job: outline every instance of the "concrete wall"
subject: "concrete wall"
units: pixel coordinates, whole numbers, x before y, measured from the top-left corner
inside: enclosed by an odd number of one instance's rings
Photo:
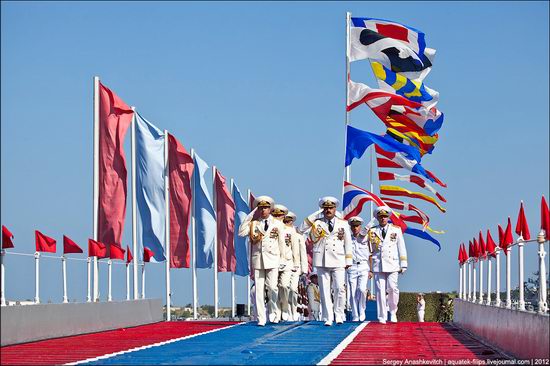
[[[125,327],[129,327],[163,321],[162,303],[160,299],[145,299],[128,301],[112,302],[83,303],[49,304],[5,306],[1,306],[1,346],[59,337],[110,330]]]
[[[550,317],[546,315],[476,304],[462,300],[454,299],[454,323],[460,327],[467,330],[483,339],[488,343],[494,345],[510,355],[523,359],[532,358],[550,358]]]

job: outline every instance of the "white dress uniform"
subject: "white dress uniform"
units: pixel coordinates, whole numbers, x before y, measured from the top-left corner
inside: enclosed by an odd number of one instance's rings
[[[417,309],[418,321],[420,322],[424,322],[425,308],[425,302],[424,298],[421,298],[417,303]]]
[[[293,226],[288,226],[284,225],[283,235],[285,243],[281,256],[281,263],[279,273],[279,310],[284,321],[288,320],[291,316],[290,304],[292,296],[291,293],[291,283],[296,265],[294,259],[294,252],[296,251],[298,243],[296,242],[295,235],[295,230]],[[297,282],[296,284],[296,291],[297,289]]]
[[[383,323],[386,321],[388,309],[389,308],[392,323],[397,321],[396,314],[398,307],[399,296],[398,281],[398,272],[407,268],[407,256],[405,244],[401,228],[395,225],[389,223],[384,227],[378,225],[371,228],[367,234],[369,243],[372,251],[372,271],[374,272],[377,294],[376,296],[378,320]],[[377,212],[385,208],[383,207],[378,207]],[[386,303],[386,290],[389,294]],[[392,212],[386,206],[386,212]]]
[[[320,313],[320,293],[319,286],[310,281],[307,287],[308,305],[309,315],[309,319],[318,321],[321,320]]]
[[[284,249],[285,244],[283,234],[284,228],[282,222],[275,219],[270,215],[265,219],[251,220],[255,211],[248,215],[239,228],[239,236],[244,236],[249,235],[251,244],[251,262],[254,269],[255,283],[255,302],[258,320],[258,325],[265,325],[266,321],[266,311],[264,299],[264,292],[266,286],[268,291],[268,306],[269,320],[273,322],[277,322],[278,300],[278,279],[280,260],[280,254]],[[261,196],[256,199],[261,204],[264,197]]]
[[[307,253],[305,245],[305,241],[303,235],[297,232],[296,228],[292,227],[293,231],[292,235],[293,239],[293,269],[291,274],[290,285],[289,306],[290,304],[290,319],[295,321],[299,320],[300,315],[298,311],[298,295],[299,297],[298,288],[301,274],[306,274],[308,270],[308,264]]]
[[[370,269],[369,263],[371,252],[366,235],[359,234],[355,238],[352,234],[352,247],[353,265],[347,270],[348,280],[348,286],[350,293],[350,299],[352,315],[352,321],[364,321],[366,308],[368,276]]]
[[[334,320],[338,323],[343,323],[345,319],[346,287],[345,286],[345,267],[352,264],[351,241],[351,237],[348,222],[335,216],[330,220],[323,217],[313,222],[309,236],[313,243],[313,265],[316,269],[319,279],[319,284],[321,295],[321,304],[323,319],[326,325],[331,325]],[[334,208],[339,201],[332,197],[325,197],[320,200],[320,206],[327,202],[331,202]],[[331,287],[332,287],[334,299],[334,306],[331,295]],[[312,222],[312,215],[305,220]]]

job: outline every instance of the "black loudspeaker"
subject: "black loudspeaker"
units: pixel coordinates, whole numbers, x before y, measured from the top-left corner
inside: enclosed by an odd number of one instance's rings
[[[236,304],[236,315],[237,317],[241,317],[245,315],[245,304]]]

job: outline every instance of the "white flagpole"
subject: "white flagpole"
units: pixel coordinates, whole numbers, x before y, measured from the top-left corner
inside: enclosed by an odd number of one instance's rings
[[[464,263],[463,268],[463,284],[464,288],[463,289],[463,295],[462,299],[465,300],[467,300],[467,277],[468,263]]]
[[[459,265],[459,286],[458,297],[462,299],[463,289],[463,266],[460,262]]]
[[[100,100],[99,89],[99,77],[95,76],[93,80],[93,125],[94,130],[93,151],[94,152],[93,159],[93,239],[97,241],[98,239],[98,226],[99,204],[99,137],[100,133],[99,118],[99,104]],[[97,301],[99,289],[98,284],[98,260],[96,255],[94,259],[93,301]]]
[[[142,281],[141,294],[141,298],[144,299],[145,299],[145,262],[144,262],[141,264],[142,268]]]
[[[217,318],[218,316],[218,283],[218,259],[217,236],[218,238],[217,231],[217,226],[214,237],[213,259],[214,279],[214,317]],[[215,214],[217,211],[216,204],[217,206],[216,197],[216,187],[215,180],[216,170],[216,166],[212,166],[213,188],[213,204]],[[217,214],[216,216],[216,224],[217,222]]]
[[[112,261],[110,258],[107,262],[108,266],[108,291],[107,300],[108,302],[112,301]]]
[[[67,276],[66,263],[66,259],[65,255],[62,255],[61,257],[62,267],[63,287],[63,303],[68,303],[67,288]]]
[[[545,258],[546,254],[544,244],[547,239],[548,233],[542,228],[537,237],[537,241],[539,244],[539,249],[538,253],[539,259],[539,299],[538,314],[545,314],[548,309],[547,298],[546,272],[546,267]]]
[[[500,264],[500,254],[501,250],[498,246],[495,250],[496,255],[495,259],[496,271],[495,275],[496,289],[495,306],[500,307],[501,305],[501,295],[500,293],[501,289],[500,285],[501,281]]]
[[[168,131],[164,130],[165,139],[164,144],[164,151],[165,173],[164,179],[165,197],[165,254],[166,258],[165,265],[166,289],[166,321],[171,321],[171,295],[170,272],[170,259],[171,255],[170,250],[170,209],[169,205],[170,201],[169,193],[169,177],[168,136]]]
[[[251,316],[251,301],[250,297],[251,287],[251,272],[247,277],[247,305],[248,315]],[[247,244],[248,242],[247,249],[248,263],[249,271],[251,271],[251,244],[249,239],[246,240]],[[247,195],[247,205],[251,206],[250,205],[251,190],[249,189],[248,188]],[[249,209],[253,209],[250,206]]]
[[[35,252],[35,256],[34,254],[35,260],[35,303],[38,304],[40,303],[39,292],[39,282],[40,284],[39,277],[40,272],[39,270],[40,252]]]
[[[472,297],[471,301],[474,303],[476,302],[477,298],[477,293],[476,295],[477,289],[477,285],[476,287],[477,280],[476,261],[475,257],[472,263],[473,265],[473,286]]]
[[[488,256],[487,259],[488,263],[487,264],[487,294],[486,305],[491,305],[491,301],[492,281],[492,265],[490,256]]]
[[[484,301],[483,296],[483,261],[480,257],[479,264],[479,297],[478,302],[479,304],[483,304]]]
[[[519,293],[518,310],[525,311],[524,288],[524,240],[522,236],[520,236],[517,241],[518,247],[518,279]]]
[[[1,282],[0,289],[1,306],[6,306],[5,293],[5,271],[4,262],[5,250],[1,248],[0,253],[0,271],[1,269],[0,277],[1,275],[0,282]]]
[[[231,314],[232,318],[235,318],[236,314],[235,309],[235,274],[233,270],[231,273]],[[234,188],[233,190],[234,180],[232,177],[230,180],[230,190],[231,196],[233,199]]]
[[[346,48],[345,46],[346,54],[346,68],[345,87],[346,95],[345,118],[345,140],[347,144],[347,128],[349,124],[349,113],[347,109],[348,105],[349,105],[348,90],[349,85],[348,85],[350,74],[350,63],[349,59],[350,51],[350,25],[351,13],[347,11],[346,16]],[[349,182],[351,178],[351,166],[345,166],[345,180]],[[345,147],[344,147],[346,152],[346,145]]]
[[[193,198],[192,199],[191,214],[191,219],[192,251],[192,275],[193,309],[193,319],[198,319],[197,308],[197,271],[196,262],[197,256],[196,233],[195,210],[195,193],[196,189],[195,184],[195,177],[193,176],[191,180]],[[190,153],[194,162],[195,159],[194,155],[195,153],[193,147]],[[198,174],[195,169],[193,174]]]
[[[130,300],[130,263],[127,263],[126,266],[126,299],[127,301]]]
[[[468,263],[468,294],[467,299],[468,301],[472,301],[472,294],[471,296],[472,290],[472,272],[473,258],[470,258],[469,262]]]
[[[87,259],[87,293],[86,302],[91,302],[91,259],[89,256]]]
[[[132,171],[131,175],[132,193],[132,249],[134,254],[133,261],[133,297],[135,301],[139,298],[138,282],[138,272],[137,227],[137,198],[136,188],[137,184],[136,161],[136,128],[135,107],[131,107],[134,112],[131,124],[131,141]]]
[[[511,249],[509,245],[506,249],[506,300],[506,304],[505,304],[507,309],[511,309],[512,302],[511,301]]]

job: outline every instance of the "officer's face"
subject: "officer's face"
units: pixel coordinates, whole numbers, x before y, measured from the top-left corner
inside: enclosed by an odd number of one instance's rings
[[[312,276],[310,279],[312,283],[316,284],[316,285],[318,284],[318,280],[317,276]]]
[[[261,218],[265,219],[266,218],[270,215],[271,212],[271,208],[269,207],[260,207],[259,209]]]
[[[360,232],[361,230],[361,226],[360,224],[358,225],[351,225],[351,229],[353,236],[357,236]]]
[[[323,213],[325,217],[325,218],[330,220],[335,217],[336,207],[326,207],[324,208],[323,209]]]
[[[378,214],[377,219],[379,222],[380,226],[384,226],[387,225],[389,218],[389,217],[384,215],[384,216],[379,215]]]
[[[293,224],[294,220],[291,218],[284,218],[283,221],[283,223],[289,226],[290,226]]]

